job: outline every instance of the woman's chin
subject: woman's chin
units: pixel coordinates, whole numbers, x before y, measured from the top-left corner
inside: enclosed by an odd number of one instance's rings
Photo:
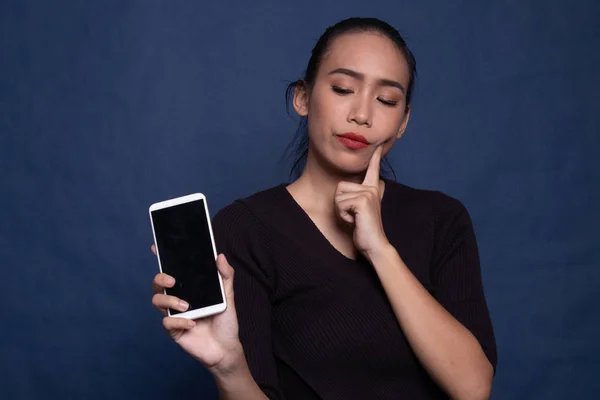
[[[369,160],[365,160],[363,155],[358,152],[352,153],[335,151],[324,154],[320,157],[325,168],[329,169],[331,174],[332,173],[339,176],[343,179],[349,179],[363,174],[368,166]]]
[[[364,162],[360,162],[356,160],[333,160],[332,165],[338,175],[345,177],[352,177],[360,175],[364,173],[367,166]]]

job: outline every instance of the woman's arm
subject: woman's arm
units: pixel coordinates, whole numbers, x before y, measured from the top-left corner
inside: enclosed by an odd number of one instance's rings
[[[235,368],[224,371],[211,371],[215,380],[219,393],[220,400],[237,400],[241,399],[248,400],[268,400],[268,398],[256,383],[252,376],[242,349],[240,350],[237,362],[234,363]]]
[[[372,264],[382,284],[398,321],[412,349],[432,378],[454,399],[486,399],[490,396],[495,360],[495,344],[481,280],[478,250],[470,217],[461,203],[447,196],[439,197],[435,208],[443,206],[445,213],[434,209],[434,244],[431,262],[431,275],[435,298],[426,290],[405,264],[387,237],[383,225],[381,210],[382,195],[379,174],[383,146],[379,146],[373,153],[362,184],[339,181],[334,200],[337,216],[353,227],[353,240],[357,248]]]
[[[430,295],[404,263],[393,246],[389,246],[371,256],[370,260],[378,275],[400,325],[412,348],[424,367],[436,382],[455,400],[470,399],[487,399],[490,395],[494,371],[477,339]]]
[[[261,229],[259,223],[242,203],[236,202],[218,212],[213,221],[213,230],[216,244],[221,252],[225,253],[235,271],[235,278],[233,282],[235,297],[234,301],[239,327],[239,347],[228,367],[215,371],[211,371],[217,385],[221,399],[279,399],[283,397],[279,386],[277,366],[272,346],[270,291],[272,287],[272,271],[268,253],[262,243]]]

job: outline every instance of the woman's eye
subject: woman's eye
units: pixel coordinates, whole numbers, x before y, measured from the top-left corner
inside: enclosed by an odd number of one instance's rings
[[[349,89],[343,88],[338,86],[332,85],[331,87],[333,91],[339,94],[348,94],[353,93],[353,91]]]
[[[397,101],[389,100],[387,100],[383,98],[378,98],[379,101],[383,104],[389,106],[395,106],[397,103]]]

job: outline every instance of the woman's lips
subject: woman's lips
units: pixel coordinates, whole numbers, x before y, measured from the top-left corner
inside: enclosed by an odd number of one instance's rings
[[[368,147],[369,143],[366,138],[360,135],[350,132],[335,136],[343,145],[351,149],[355,150],[362,149]]]
[[[350,139],[341,136],[337,136],[337,139],[345,146],[351,149],[356,150],[365,148],[369,145],[366,143]]]

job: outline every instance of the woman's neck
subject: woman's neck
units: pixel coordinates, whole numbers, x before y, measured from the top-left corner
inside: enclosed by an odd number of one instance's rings
[[[326,215],[334,213],[334,198],[338,183],[341,181],[360,183],[364,180],[364,173],[357,175],[352,175],[340,174],[325,166],[313,157],[311,151],[309,151],[305,168],[299,178],[286,188],[298,203],[306,212]]]

